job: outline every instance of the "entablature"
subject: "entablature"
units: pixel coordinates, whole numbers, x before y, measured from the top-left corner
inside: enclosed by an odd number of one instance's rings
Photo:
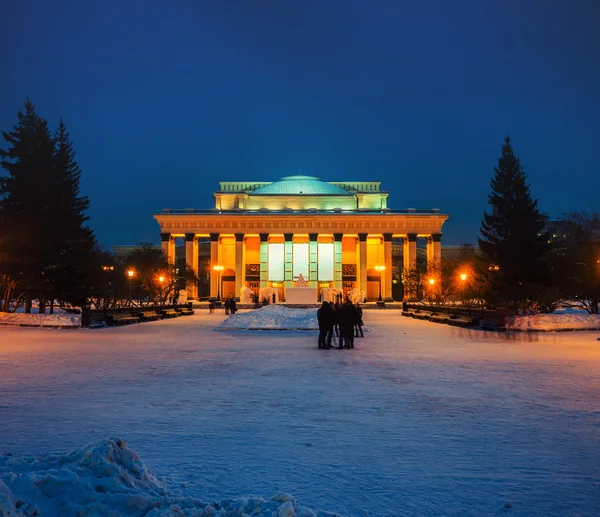
[[[163,213],[154,215],[162,232],[176,234],[194,233],[198,235],[206,235],[210,233],[245,233],[249,234],[264,233],[339,233],[349,234],[368,233],[378,234],[389,233],[400,236],[411,234],[423,236],[440,233],[448,215],[436,213],[426,214],[389,214],[385,213],[373,214],[362,213],[346,214],[247,214],[215,213],[199,214]]]

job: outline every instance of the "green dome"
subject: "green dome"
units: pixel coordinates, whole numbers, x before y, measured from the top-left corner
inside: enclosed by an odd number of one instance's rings
[[[297,175],[295,176],[282,177],[279,181],[260,187],[249,193],[249,195],[287,195],[291,194],[296,195],[351,195],[348,191],[338,186],[322,181],[318,178],[309,176]]]

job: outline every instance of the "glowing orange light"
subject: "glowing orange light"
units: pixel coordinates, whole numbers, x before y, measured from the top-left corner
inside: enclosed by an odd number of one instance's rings
[[[128,270],[127,273],[127,274],[131,279],[134,275],[134,271],[132,270]]]
[[[464,281],[467,279],[467,275],[464,273],[463,272],[460,276],[460,278],[463,282]]]

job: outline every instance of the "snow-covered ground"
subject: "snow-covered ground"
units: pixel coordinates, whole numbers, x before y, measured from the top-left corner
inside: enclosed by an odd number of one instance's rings
[[[519,316],[507,318],[507,329],[512,330],[530,331],[533,330],[545,330],[549,331],[556,330],[564,330],[569,329],[573,330],[590,329],[600,329],[600,315],[593,315],[589,314],[584,311],[579,311],[576,313],[570,313],[558,312],[550,314],[540,314],[528,316]]]
[[[0,454],[12,452],[0,461],[0,477],[16,498],[30,494],[32,478],[57,498],[40,495],[38,505],[48,517],[70,515],[53,500],[72,499],[94,501],[104,489],[114,503],[115,515],[140,515],[145,498],[158,498],[154,517],[171,502],[192,508],[195,499],[209,502],[257,497],[258,515],[292,515],[289,504],[270,500],[278,491],[294,495],[298,505],[353,516],[449,515],[598,516],[600,504],[600,371],[600,332],[554,333],[485,333],[401,317],[398,311],[365,311],[364,318],[372,331],[351,350],[318,350],[315,331],[252,332],[212,332],[225,316],[197,311],[195,316],[118,328],[63,330],[0,327]],[[103,466],[107,483],[98,483],[96,467],[81,464],[81,448],[105,459],[110,436],[122,436],[131,450],[118,462]],[[146,465],[159,480],[138,483],[136,476],[145,473]],[[210,515],[199,510],[175,515]],[[38,456],[51,451],[58,456]]]
[[[282,329],[297,330],[302,329],[307,330],[311,329],[313,330],[318,329],[317,316],[317,308],[305,309],[299,309],[278,305],[267,305],[256,310],[240,312],[225,319],[221,324],[216,327],[217,330],[237,330],[241,329],[256,330],[271,330]]]
[[[74,327],[79,327],[81,324],[81,314],[71,314],[57,309],[54,314],[44,314],[34,313],[26,314],[23,312],[10,313],[0,312],[0,325],[21,325],[57,327],[57,326]]]
[[[0,480],[0,517],[24,517],[41,515],[76,516],[92,515],[99,516],[134,515],[176,517],[181,516],[198,517],[274,515],[284,517],[295,517],[336,516],[328,512],[316,514],[309,509],[297,504],[293,496],[279,492],[268,500],[260,498],[249,498],[208,503],[170,490],[169,484],[152,473],[136,452],[128,448],[124,439],[113,437],[65,454],[49,454],[0,457],[0,470],[12,472]]]

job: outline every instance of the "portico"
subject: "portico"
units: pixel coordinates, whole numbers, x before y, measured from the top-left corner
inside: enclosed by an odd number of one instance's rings
[[[300,274],[317,290],[333,287],[348,292],[356,288],[372,300],[374,278],[380,282],[383,300],[392,300],[392,239],[403,241],[404,268],[414,267],[417,255],[417,238],[427,238],[427,262],[441,261],[441,228],[447,217],[436,210],[417,211],[413,209],[394,211],[387,208],[387,193],[380,190],[380,182],[327,183],[306,176],[293,176],[271,184],[222,183],[219,191],[214,194],[216,207],[211,210],[166,210],[154,216],[160,226],[163,251],[170,261],[175,261],[175,238],[184,238],[186,243],[186,263],[197,272],[198,264],[198,239],[210,239],[210,261],[211,267],[210,294],[216,298],[218,290],[218,273],[211,268],[217,264],[221,266],[222,295],[239,297],[243,286],[258,292],[259,288],[272,287],[278,289],[280,301],[284,299],[286,288],[291,288]]]

